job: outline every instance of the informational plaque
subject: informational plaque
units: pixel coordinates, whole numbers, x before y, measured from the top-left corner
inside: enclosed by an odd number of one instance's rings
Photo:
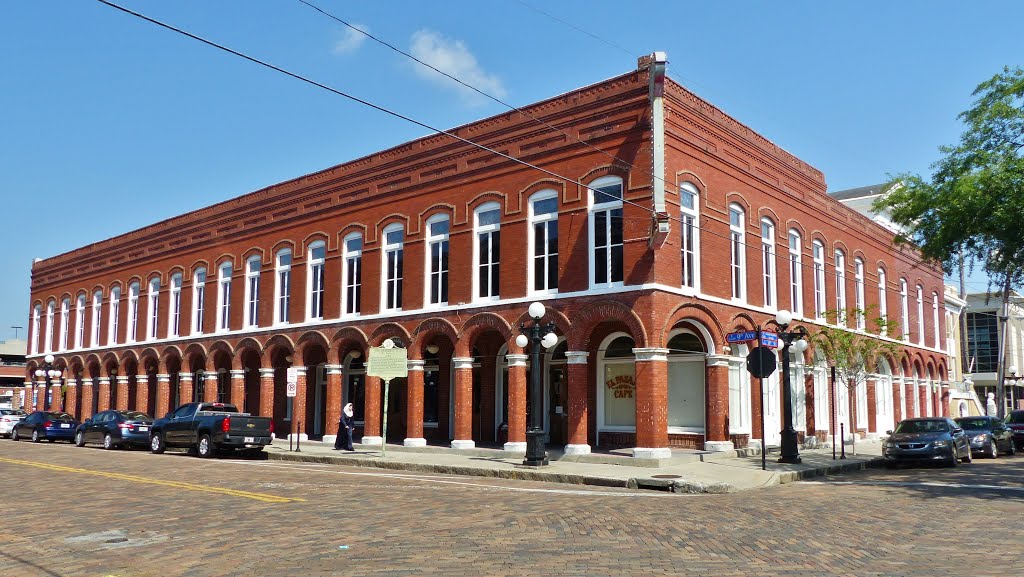
[[[383,412],[382,425],[382,457],[385,456],[387,432],[387,424],[389,389],[390,380],[396,378],[404,378],[408,376],[408,349],[396,347],[392,340],[388,339],[379,347],[370,347],[366,370],[366,375],[378,377],[384,381]]]

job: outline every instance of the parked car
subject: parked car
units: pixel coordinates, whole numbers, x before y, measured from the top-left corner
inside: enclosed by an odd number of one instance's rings
[[[1016,446],[1024,448],[1024,410],[1013,410],[1006,416],[1005,423],[1007,427],[1013,432],[1013,436]]]
[[[12,431],[12,437],[15,441],[30,437],[34,443],[45,439],[50,442],[60,440],[73,441],[74,435],[79,423],[72,415],[63,412],[49,411],[35,411],[16,424]]]
[[[978,416],[974,417],[962,417],[954,420],[963,429],[969,439],[972,452],[981,453],[993,459],[1001,452],[1012,455],[1016,452],[1012,430],[996,417],[986,416]]]
[[[154,419],[143,412],[119,410],[108,410],[99,413],[83,422],[77,428],[74,439],[75,445],[81,447],[89,443],[101,443],[104,448],[109,450],[121,446],[148,446],[150,438],[150,429]]]
[[[247,449],[253,452],[260,452],[264,446],[272,443],[273,423],[270,417],[253,416],[246,413],[240,413],[234,405],[222,403],[188,403],[154,422],[150,432],[150,448],[153,453],[162,453],[169,447],[184,447],[193,450],[201,457],[210,457],[222,450]]]
[[[883,456],[888,466],[900,462],[939,462],[954,467],[961,461],[967,463],[971,462],[972,456],[969,438],[962,428],[950,418],[946,417],[908,419],[901,421],[893,431],[886,431],[889,436],[883,445]]]
[[[20,409],[3,408],[5,409],[0,409],[0,437],[10,438],[14,425],[25,417],[25,413]]]

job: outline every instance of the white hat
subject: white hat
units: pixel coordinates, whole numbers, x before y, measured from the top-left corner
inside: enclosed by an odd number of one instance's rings
[[[344,414],[349,417],[353,417],[354,413],[354,411],[352,403],[348,403],[344,406],[343,410]]]

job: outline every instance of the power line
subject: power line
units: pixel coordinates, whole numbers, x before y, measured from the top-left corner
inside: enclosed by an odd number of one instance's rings
[[[515,0],[520,4],[545,16],[577,31],[605,44],[632,57],[634,54],[622,47],[593,33],[583,29],[560,18],[527,3],[521,0]]]

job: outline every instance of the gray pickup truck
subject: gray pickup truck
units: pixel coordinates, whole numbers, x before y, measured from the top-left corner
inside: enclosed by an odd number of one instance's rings
[[[188,448],[204,459],[221,452],[243,449],[251,453],[261,452],[264,446],[272,443],[273,423],[271,417],[261,417],[239,412],[235,405],[220,403],[187,403],[152,423],[150,435],[150,448],[152,453],[159,454],[172,447]]]

